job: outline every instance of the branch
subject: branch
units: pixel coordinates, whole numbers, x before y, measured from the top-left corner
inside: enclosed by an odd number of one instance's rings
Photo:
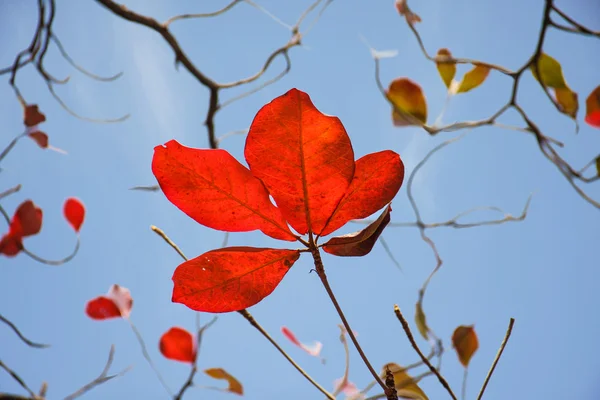
[[[10,327],[24,343],[31,347],[38,348],[46,348],[51,346],[47,344],[36,343],[26,338],[12,322],[0,314],[0,320]]]
[[[4,369],[12,378],[20,384],[22,388],[26,390],[32,398],[36,399],[38,398],[34,392],[30,389],[24,381],[19,375],[0,360],[0,368]]]
[[[486,377],[483,385],[476,400],[481,400],[486,388],[498,362],[499,361],[511,335],[515,319],[511,318],[504,338],[498,351],[491,367]]]

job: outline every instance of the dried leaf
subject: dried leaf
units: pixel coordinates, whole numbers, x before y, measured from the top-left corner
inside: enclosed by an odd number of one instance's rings
[[[31,139],[35,141],[40,148],[44,149],[48,148],[49,142],[48,136],[46,133],[39,131],[35,131],[28,134],[28,135]]]
[[[395,126],[402,126],[415,125],[419,126],[425,124],[427,120],[427,110],[426,99],[420,86],[414,82],[407,78],[399,78],[391,82],[386,94],[388,99],[394,106],[392,113],[393,122]]]
[[[426,320],[426,316],[422,308],[421,302],[417,302],[416,304],[415,321],[418,329],[420,333],[425,340],[428,340],[428,335],[429,329]]]
[[[486,79],[490,72],[490,68],[486,66],[482,65],[476,65],[464,75],[462,81],[455,86],[451,88],[451,92],[458,93],[464,93],[469,91],[481,85]]]
[[[316,341],[308,345],[303,343],[299,341],[293,332],[287,327],[283,326],[281,329],[282,334],[292,343],[306,352],[310,355],[321,359],[320,354],[323,346],[321,342]]]
[[[399,396],[417,400],[428,400],[428,397],[418,385],[416,381],[406,372],[406,370],[396,363],[388,363],[383,367],[383,371],[381,376],[385,379],[387,369],[389,368],[393,375],[395,387]]]
[[[159,344],[159,348],[162,355],[167,358],[173,360],[188,363],[194,363],[196,356],[196,342],[193,335],[183,328],[176,327],[172,327],[165,333],[161,337]]]
[[[445,63],[437,61],[436,63],[438,71],[443,81],[447,88],[449,88],[456,73],[456,63]],[[447,48],[443,48],[438,50],[436,57],[436,60],[443,60],[447,59],[452,58],[451,52]]]
[[[85,208],[83,204],[79,199],[75,198],[69,198],[64,202],[63,213],[65,218],[75,231],[78,233],[84,221],[85,213]]]
[[[594,89],[586,99],[586,111],[585,122],[593,127],[600,128],[600,85]]]
[[[461,363],[465,367],[467,367],[472,357],[478,348],[478,340],[473,324],[469,326],[460,326],[456,328],[452,336],[452,342]]]
[[[371,251],[377,240],[390,220],[391,207],[389,204],[379,217],[379,218],[364,229],[360,231],[341,236],[331,238],[328,242],[323,245],[323,250],[328,253],[339,256],[363,256],[367,254]]]
[[[243,395],[243,388],[240,382],[234,377],[228,373],[228,372],[221,368],[213,368],[203,371],[212,378],[226,380],[229,386],[228,385],[227,391],[231,392],[236,394]]]
[[[37,104],[32,105],[26,105],[24,112],[24,123],[26,127],[30,127],[35,126],[47,120],[44,114],[40,112]]]
[[[184,304],[193,310],[200,311],[218,313],[237,311],[254,305],[273,292],[276,287],[299,257],[300,253],[296,250],[286,250],[263,248],[241,247],[230,247],[207,252],[178,266],[173,275],[174,287],[172,301]]]

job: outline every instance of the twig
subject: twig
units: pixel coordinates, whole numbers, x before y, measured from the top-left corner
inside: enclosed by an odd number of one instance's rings
[[[66,257],[62,259],[56,260],[51,260],[43,258],[28,250],[28,249],[23,246],[22,251],[31,258],[40,263],[53,266],[59,266],[64,264],[68,262],[74,258],[77,254],[79,250],[80,246],[80,239],[78,234],[76,244],[72,252]]]
[[[167,28],[168,28],[170,24],[176,21],[185,19],[200,18],[205,18],[217,16],[222,14],[226,12],[232,8],[237,4],[245,0],[234,0],[223,8],[214,12],[207,13],[185,14],[178,15],[170,18],[162,24]]]
[[[159,228],[153,225],[149,228],[162,238],[168,244],[187,262],[187,258],[179,247]]]
[[[343,376],[342,380],[334,392],[332,396],[337,397],[341,393],[343,389],[346,385],[348,381],[349,375],[349,370],[350,358],[349,347],[345,335],[345,328],[341,325],[337,325],[340,329],[340,334],[339,338],[341,343],[343,344],[345,355],[345,367]]]
[[[490,369],[486,377],[482,387],[476,400],[481,400],[491,377],[496,367],[496,366],[500,359],[510,337],[512,332],[513,327],[515,320],[514,318],[510,318],[509,324],[504,338],[494,360]]]
[[[462,385],[461,394],[461,398],[462,400],[466,400],[467,379],[468,377],[468,367],[465,367],[464,369]]]
[[[9,320],[0,314],[0,320],[10,327],[24,343],[31,347],[38,348],[46,348],[51,346],[48,344],[43,344],[34,342],[26,338],[14,324]]]
[[[402,326],[404,330],[406,335],[410,342],[413,348],[418,354],[423,362],[438,379],[442,385],[447,391],[449,393],[453,400],[457,400],[457,398],[446,380],[424,355],[418,346],[413,336],[407,321],[402,314],[398,306],[399,305],[394,305],[394,311]]]
[[[108,375],[108,372],[112,364],[115,350],[115,346],[111,344],[111,347],[108,358],[104,368],[98,377],[78,390],[72,394],[64,398],[64,400],[72,400],[83,395],[84,394],[95,387],[108,381],[121,376],[128,372],[132,367],[128,367],[116,374],[112,375]]]
[[[0,368],[2,368],[16,381],[20,384],[22,388],[26,390],[33,399],[37,398],[37,397],[34,392],[30,389],[24,381],[19,375],[0,360]]]
[[[8,189],[3,192],[0,193],[0,200],[8,196],[17,192],[21,189],[21,185],[19,184],[12,188]]]

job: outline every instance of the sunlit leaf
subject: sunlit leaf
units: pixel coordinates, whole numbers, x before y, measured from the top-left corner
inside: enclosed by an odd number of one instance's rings
[[[188,363],[194,363],[196,356],[196,342],[192,334],[183,328],[173,327],[161,336],[159,344],[159,348],[162,355],[167,358],[173,360]]]
[[[323,231],[318,234],[324,236],[329,234],[343,226],[351,220],[364,218],[368,217],[391,202],[398,192],[402,184],[404,176],[404,165],[399,155],[392,151],[388,150],[369,154],[356,161],[356,167],[353,179],[343,198],[339,202],[332,216]]]
[[[236,394],[243,395],[243,388],[240,382],[234,377],[222,368],[212,368],[204,371],[207,375],[213,378],[218,379],[225,380],[228,382],[228,386],[227,391],[231,392]]]
[[[309,231],[320,232],[348,187],[353,177],[355,168],[354,155],[350,140],[343,125],[337,117],[325,115],[316,108],[307,94],[296,89],[292,89],[283,95],[275,99],[260,109],[254,119],[248,133],[244,153],[252,174],[264,183],[287,221],[299,234],[305,234]]]
[[[129,318],[133,302],[129,290],[114,283],[109,290],[107,295],[98,297],[89,301],[86,305],[86,314],[91,318],[97,320],[102,320],[121,317]]]
[[[323,346],[321,342],[316,341],[311,344],[305,344],[299,341],[293,332],[287,327],[283,326],[281,329],[282,334],[292,343],[306,352],[310,355],[315,357],[320,358],[320,353]]]
[[[426,316],[424,312],[420,301],[416,303],[415,321],[418,329],[420,333],[425,340],[428,340],[429,334],[428,336],[429,329],[426,320]]]
[[[35,131],[28,134],[29,137],[36,142],[36,143],[40,148],[44,149],[48,148],[49,142],[48,136],[46,133],[39,131]]]
[[[155,147],[152,169],[165,196],[177,207],[196,221],[208,227],[225,231],[234,232],[252,231],[257,229],[274,238],[283,240],[294,241],[295,237],[290,231],[279,210],[269,201],[269,195],[262,182],[225,150],[217,149],[196,149],[183,146],[172,139],[164,145]]]
[[[577,113],[579,108],[578,99],[578,95],[574,92],[568,87],[563,88],[559,88],[555,89],[555,94],[556,100],[559,105],[562,112],[568,115],[574,119],[577,117]]]
[[[444,62],[436,62],[438,71],[443,81],[447,88],[450,88],[451,83],[456,73],[456,63],[442,63]],[[451,52],[447,48],[443,48],[438,50],[436,57],[436,60],[442,60],[452,58]]]
[[[585,122],[591,126],[598,128],[600,128],[600,86],[598,86],[589,95],[586,100],[586,111]]]
[[[452,336],[452,342],[458,356],[459,360],[464,367],[468,366],[469,362],[473,355],[477,350],[479,345],[477,336],[473,325],[469,326],[460,326],[456,328]]]
[[[426,123],[427,119],[427,110],[426,99],[420,86],[408,78],[398,78],[391,82],[386,94],[389,101],[393,104],[392,117],[395,126],[422,125]]]
[[[296,250],[284,250],[264,248],[240,247],[230,247],[207,252],[178,266],[174,273],[173,278],[174,285],[172,301],[183,304],[196,311],[219,313],[242,310],[259,302],[273,291],[301,254]]]
[[[63,213],[65,218],[75,231],[78,233],[84,221],[85,215],[85,208],[83,204],[79,199],[75,198],[69,198],[64,202]]]
[[[33,104],[25,106],[24,115],[24,122],[25,126],[30,127],[35,126],[47,120],[44,114],[40,112],[37,104]]]
[[[490,72],[490,68],[486,66],[482,65],[476,65],[464,75],[462,80],[451,88],[451,92],[456,93],[464,93],[476,88],[482,84],[486,79]]]
[[[416,381],[406,372],[406,370],[396,363],[388,363],[383,367],[383,371],[381,376],[385,379],[387,369],[389,368],[393,375],[394,379],[394,384],[398,394],[400,397],[418,400],[428,400],[428,397],[418,385]]]
[[[367,254],[371,251],[377,240],[390,220],[391,206],[388,206],[379,217],[379,218],[364,229],[360,231],[337,237],[333,237],[323,245],[323,250],[328,253],[339,256],[363,256]]]
[[[567,86],[563,75],[562,68],[559,62],[550,56],[544,53],[541,53],[537,63],[540,77],[541,76],[541,81],[545,86],[556,89],[564,88]],[[540,79],[536,71],[535,65],[531,65],[530,69],[535,78],[540,82]]]

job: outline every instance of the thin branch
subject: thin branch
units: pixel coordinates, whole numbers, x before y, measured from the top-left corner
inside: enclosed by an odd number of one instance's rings
[[[104,383],[114,378],[122,376],[129,371],[132,367],[128,367],[116,374],[112,375],[108,375],[108,373],[113,361],[115,349],[115,345],[111,345],[111,347],[108,358],[104,368],[98,377],[89,383],[85,385],[75,392],[65,398],[64,400],[72,400],[83,395],[84,394],[95,387]]]
[[[482,387],[476,400],[481,400],[491,377],[495,369],[497,364],[500,359],[505,348],[511,335],[515,320],[514,318],[511,318],[504,338],[498,351],[491,367],[486,377]]]
[[[562,29],[567,27],[560,26],[551,21],[550,22],[551,25],[557,28],[569,31],[570,32],[586,35],[595,36],[600,38],[600,31],[594,31],[590,29],[579,23],[562,11],[554,4],[551,5],[553,11],[560,15],[562,18],[575,27],[576,28],[572,28]]]
[[[398,306],[394,304],[394,311],[396,316],[400,322],[406,335],[410,342],[413,348],[417,353],[420,357],[423,362],[438,379],[442,385],[447,391],[449,393],[453,400],[457,400],[457,398],[446,380],[424,355],[418,346],[413,336],[407,321],[402,314]]]
[[[56,260],[51,260],[43,258],[37,255],[24,247],[22,249],[23,253],[24,253],[31,258],[40,263],[53,266],[59,266],[64,264],[68,262],[74,258],[77,254],[79,250],[80,246],[80,238],[78,234],[76,244],[73,250],[69,255],[62,259]]]
[[[8,196],[17,192],[22,188],[21,184],[19,184],[15,186],[0,193],[0,200]]]
[[[186,261],[188,260],[187,258],[179,247],[159,228],[153,225],[149,228],[162,238],[168,244]]]
[[[170,18],[162,24],[166,28],[168,28],[170,24],[176,21],[181,20],[188,19],[203,18],[214,17],[222,14],[226,12],[232,8],[236,5],[245,0],[234,0],[222,9],[213,12],[207,13],[185,14],[178,15]]]
[[[403,272],[402,268],[399,262],[397,261],[387,243],[382,234],[382,236],[380,236],[379,241],[384,249],[386,253],[394,265],[402,272]]]
[[[26,338],[20,331],[16,326],[16,325],[6,318],[0,314],[0,320],[10,327],[21,340],[26,344],[31,347],[38,348],[46,348],[51,346],[48,344],[43,344],[34,342]]]
[[[34,392],[30,389],[24,381],[19,375],[0,360],[0,368],[3,368],[13,379],[19,383],[21,387],[27,391],[31,397],[35,399],[37,397]]]
[[[339,338],[344,348],[345,356],[345,367],[343,376],[342,380],[334,392],[332,396],[336,397],[340,394],[348,382],[349,374],[350,357],[349,348],[345,335],[345,328],[341,325],[337,325],[340,329],[340,334]]]

